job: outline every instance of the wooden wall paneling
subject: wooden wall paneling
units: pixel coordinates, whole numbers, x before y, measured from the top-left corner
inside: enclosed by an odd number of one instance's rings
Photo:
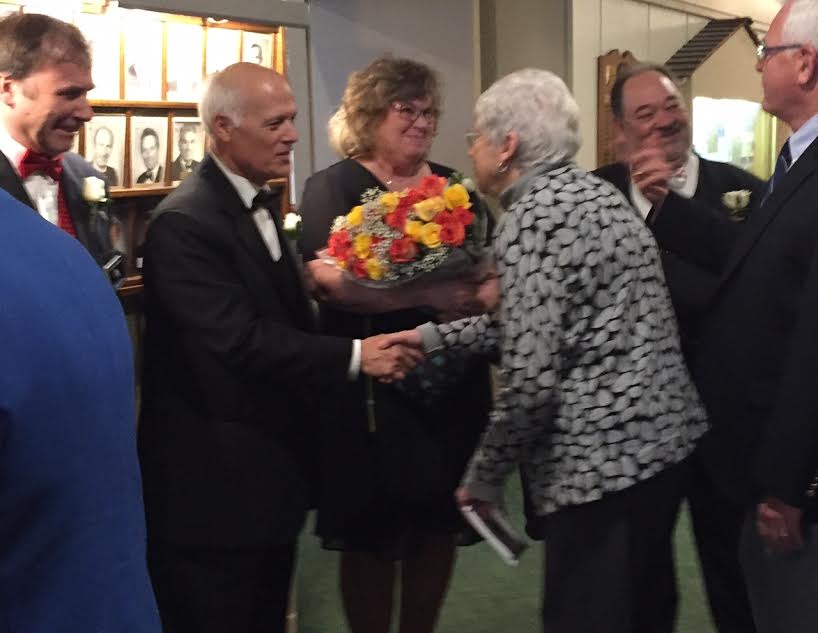
[[[202,78],[204,79],[207,75],[207,46],[208,34],[210,29],[206,26],[203,26],[202,49],[201,55],[202,61],[201,68]]]
[[[119,76],[120,86],[119,95],[120,99],[124,99],[125,95],[125,49],[126,45],[125,40],[125,32],[121,28],[120,33],[120,78]]]
[[[597,134],[596,138],[597,164],[604,165],[617,160],[614,142],[615,134],[610,98],[610,93],[618,72],[623,67],[629,66],[639,61],[628,51],[622,52],[614,50],[598,58],[597,109]]]
[[[125,114],[126,116],[125,149],[125,166],[122,186],[129,189],[132,185],[132,168],[131,145],[131,124],[132,110],[128,109]]]
[[[171,173],[171,163],[173,159],[173,147],[176,140],[174,136],[173,123],[175,111],[168,111],[168,126],[166,146],[165,166],[164,171],[165,180],[165,185],[169,186],[172,184]]]

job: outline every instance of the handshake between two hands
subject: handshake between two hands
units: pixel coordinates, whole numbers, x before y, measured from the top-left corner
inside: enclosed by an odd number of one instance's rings
[[[361,371],[370,376],[386,383],[396,380],[401,380],[418,364],[425,360],[422,338],[418,330],[409,330],[400,332],[372,336],[361,341]]]

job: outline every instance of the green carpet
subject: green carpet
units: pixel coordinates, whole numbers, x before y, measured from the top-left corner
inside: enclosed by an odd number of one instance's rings
[[[484,544],[459,549],[457,565],[436,633],[533,633],[540,630],[539,613],[542,585],[542,548],[536,543],[525,555],[517,568],[508,567]],[[323,551],[315,538],[308,534],[301,539],[297,585],[298,633],[347,633],[338,594],[337,581],[337,553]],[[715,633],[705,602],[686,511],[682,516],[677,529],[677,564],[681,597],[680,615],[677,631],[681,633]],[[520,526],[521,502],[519,487],[511,485],[508,496],[509,511],[516,525]]]

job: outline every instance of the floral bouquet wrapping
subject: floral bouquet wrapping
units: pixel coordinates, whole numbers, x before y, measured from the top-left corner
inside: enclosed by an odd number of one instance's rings
[[[374,188],[363,193],[361,204],[354,207],[345,215],[337,217],[333,223],[327,247],[318,255],[344,270],[360,284],[376,287],[391,287],[420,278],[429,279],[456,276],[473,268],[480,260],[483,254],[486,235],[486,217],[482,205],[473,205],[470,182],[456,174],[448,179],[434,175],[425,177],[417,187],[398,192],[387,192]]]

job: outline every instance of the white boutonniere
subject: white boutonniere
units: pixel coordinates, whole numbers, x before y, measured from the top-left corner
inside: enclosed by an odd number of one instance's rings
[[[300,235],[301,225],[301,216],[295,213],[291,212],[284,215],[283,230],[290,240],[297,241]]]
[[[744,214],[750,203],[751,197],[751,190],[742,189],[738,190],[725,192],[722,196],[722,204],[729,210],[731,215],[739,219],[743,218]]]
[[[110,200],[107,196],[105,182],[101,179],[93,176],[85,177],[83,182],[82,193],[83,198],[89,205],[91,212],[90,220],[93,227],[98,217],[108,221],[108,208],[110,204]]]

